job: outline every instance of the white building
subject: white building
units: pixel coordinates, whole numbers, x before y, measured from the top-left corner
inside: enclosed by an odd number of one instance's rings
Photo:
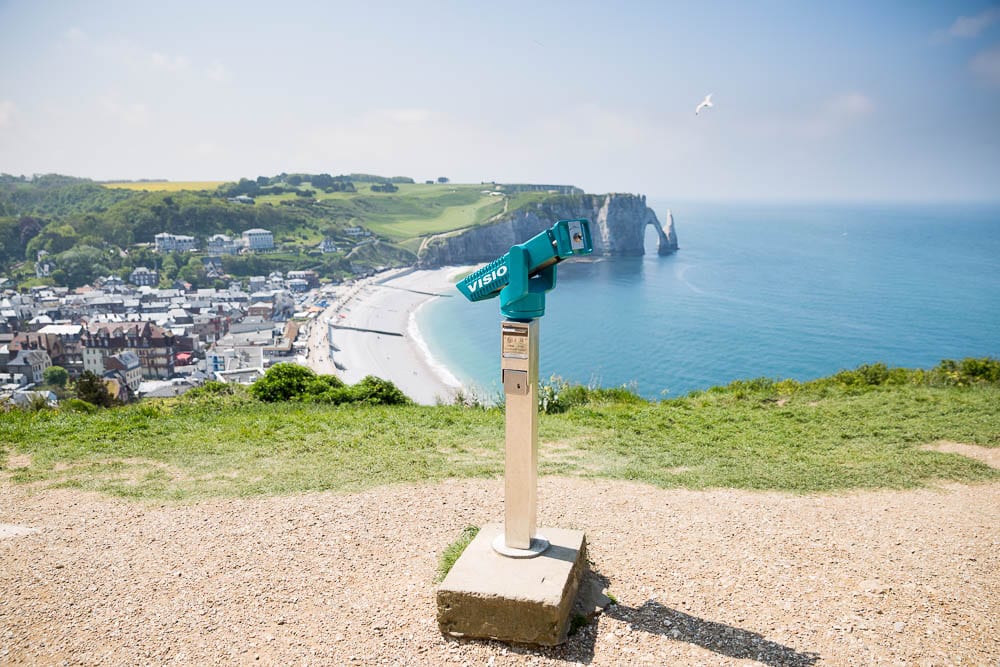
[[[242,232],[243,245],[249,250],[255,252],[273,250],[274,246],[273,234],[269,231],[264,229],[256,228]]]
[[[227,254],[236,254],[239,250],[239,244],[229,237],[223,234],[215,234],[208,239],[206,248],[207,252],[210,256],[219,256]]]
[[[167,252],[196,250],[197,246],[196,238],[191,236],[168,234],[170,233],[161,233],[154,236],[156,252]]]

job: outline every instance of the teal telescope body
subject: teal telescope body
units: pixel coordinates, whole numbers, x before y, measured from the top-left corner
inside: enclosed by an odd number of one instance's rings
[[[543,316],[545,307],[545,294],[554,288],[556,280],[556,264],[571,256],[590,254],[593,250],[588,220],[584,219],[559,220],[550,228],[540,233],[526,242],[512,247],[507,253],[478,269],[457,284],[457,288],[471,301],[479,301],[499,296],[501,313],[510,319],[527,320]]]

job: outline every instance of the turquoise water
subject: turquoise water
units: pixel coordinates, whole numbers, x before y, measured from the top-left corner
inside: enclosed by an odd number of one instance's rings
[[[574,382],[615,386],[630,384],[646,398],[677,396],[742,378],[767,377],[807,380],[866,363],[883,362],[894,366],[931,367],[944,358],[1000,355],[1000,206],[776,205],[726,205],[673,202],[649,202],[662,220],[669,206],[673,211],[681,248],[675,255],[564,262],[558,266],[558,286],[548,295],[546,315],[541,321],[540,376],[558,375]],[[499,301],[469,303],[456,292],[456,298],[436,299],[420,312],[419,326],[434,356],[467,386],[477,386],[489,396],[499,395]],[[646,246],[655,253],[651,231]]]

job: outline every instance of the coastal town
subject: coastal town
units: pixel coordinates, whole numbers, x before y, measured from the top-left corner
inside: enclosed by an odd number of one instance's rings
[[[38,286],[22,291],[7,288],[0,292],[0,400],[22,405],[41,400],[53,405],[59,398],[44,384],[46,370],[54,366],[64,368],[70,381],[89,371],[102,378],[112,396],[121,403],[143,398],[177,396],[208,381],[251,384],[276,362],[291,361],[312,367],[318,372],[338,373],[325,323],[347,317],[349,301],[379,277],[386,280],[399,274],[400,270],[375,270],[360,274],[353,280],[322,285],[315,270],[276,272],[243,280],[231,280],[227,288],[194,289],[179,279],[164,289],[155,270],[138,266],[126,280],[112,274],[84,287]],[[211,269],[218,254],[237,251],[266,252],[273,242],[269,231],[254,228],[235,240],[219,235],[210,239],[206,265]],[[193,238],[163,233],[156,236],[156,252],[189,252],[197,249]],[[38,262],[39,271],[45,271],[44,261]]]

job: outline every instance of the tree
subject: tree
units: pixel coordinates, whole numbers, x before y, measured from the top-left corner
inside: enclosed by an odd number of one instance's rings
[[[185,265],[178,270],[177,274],[177,278],[185,282],[191,283],[194,288],[198,288],[204,284],[207,277],[203,262],[198,257],[191,257]]]
[[[321,174],[317,174],[312,176],[310,181],[312,186],[316,188],[321,188],[332,187],[335,182],[333,177],[327,173],[323,173]]]
[[[70,224],[62,224],[50,223],[44,227],[42,231],[33,237],[26,246],[25,259],[31,261],[35,259],[38,250],[45,250],[53,254],[63,252],[74,247],[78,240],[78,234]]]
[[[167,254],[162,261],[160,269],[161,282],[164,281],[170,282],[177,276],[178,266],[172,254]]]
[[[108,274],[110,270],[105,262],[104,253],[94,247],[83,245],[54,256],[55,263],[65,276],[63,284],[72,289],[89,283],[96,277]]]
[[[69,378],[68,372],[62,367],[57,365],[54,365],[47,368],[43,372],[43,378],[45,383],[49,385],[56,386],[61,388],[65,386]]]
[[[90,371],[84,371],[75,383],[75,390],[77,398],[93,405],[104,407],[111,407],[117,403],[108,390],[102,378]]]

